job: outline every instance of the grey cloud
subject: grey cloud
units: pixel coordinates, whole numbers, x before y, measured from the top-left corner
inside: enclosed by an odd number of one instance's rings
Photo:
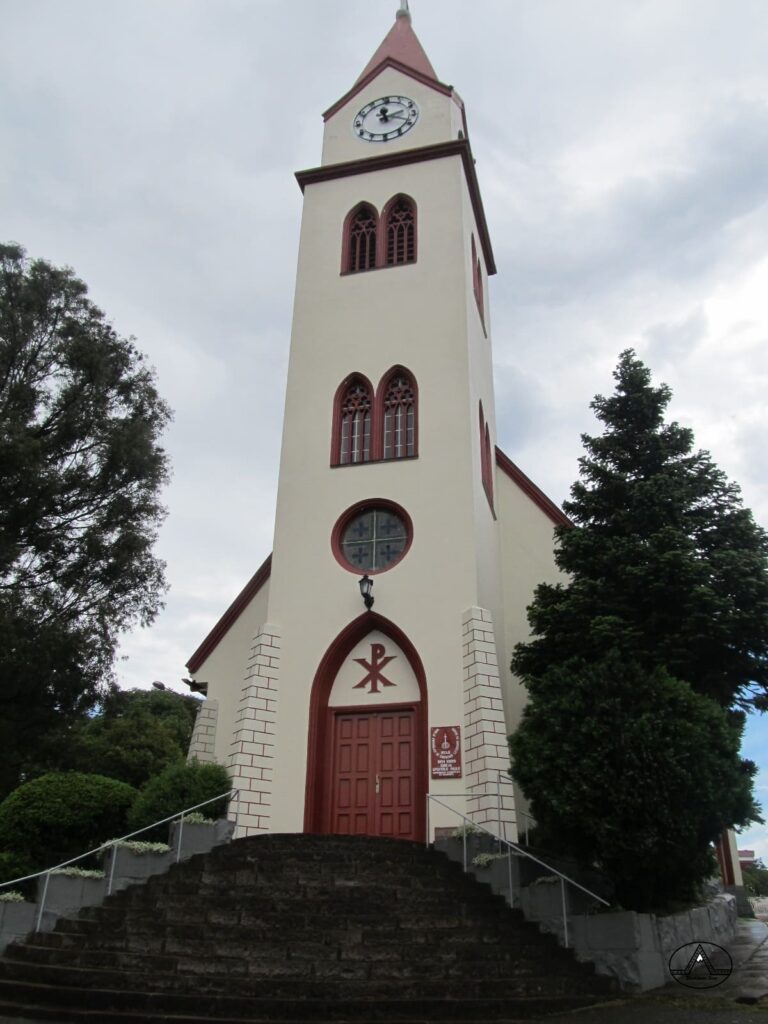
[[[670,323],[658,323],[647,329],[644,335],[647,342],[646,355],[652,365],[662,361],[688,356],[694,348],[707,334],[708,322],[703,309],[699,306],[687,318]]]

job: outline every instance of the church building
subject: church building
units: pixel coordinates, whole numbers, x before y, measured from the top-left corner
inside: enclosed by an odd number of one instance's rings
[[[519,720],[526,693],[509,669],[513,646],[528,637],[526,610],[538,582],[557,580],[552,531],[566,517],[497,445],[488,279],[496,270],[469,135],[467,113],[458,93],[439,79],[413,30],[405,0],[391,29],[352,87],[326,111],[320,165],[296,173],[303,204],[273,550],[187,662],[194,688],[204,693],[189,756],[226,765],[239,792],[238,835],[303,831],[378,835],[420,840],[461,823],[449,807],[515,842],[526,804],[503,775],[509,767],[507,737]]]

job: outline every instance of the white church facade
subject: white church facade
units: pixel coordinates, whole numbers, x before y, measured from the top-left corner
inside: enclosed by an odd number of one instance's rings
[[[353,87],[326,112],[321,164],[296,176],[304,197],[273,550],[187,663],[196,687],[205,693],[189,755],[226,764],[239,795],[239,833],[316,831],[426,838],[428,794],[440,794],[429,815],[429,831],[459,823],[442,803],[515,841],[521,796],[498,778],[509,766],[506,737],[518,723],[526,692],[508,669],[514,645],[528,636],[526,609],[537,583],[559,577],[553,558],[553,527],[566,517],[497,446],[487,281],[495,266],[470,144],[464,105],[453,88],[441,83],[415,35],[405,3],[394,25]]]

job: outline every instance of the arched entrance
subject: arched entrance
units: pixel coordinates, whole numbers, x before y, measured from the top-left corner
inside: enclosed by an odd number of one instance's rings
[[[390,621],[372,611],[364,613],[345,628],[328,648],[316,672],[311,695],[305,807],[305,831],[376,835],[407,839],[424,839],[427,780],[427,686],[421,659],[405,634]]]

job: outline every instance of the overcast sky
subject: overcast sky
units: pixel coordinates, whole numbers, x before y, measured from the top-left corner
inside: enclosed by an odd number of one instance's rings
[[[125,639],[120,683],[145,687],[157,679],[180,690],[186,659],[271,549],[282,413],[301,203],[293,171],[319,164],[323,111],[350,87],[393,22],[394,0],[0,0],[0,239],[21,242],[33,256],[72,266],[122,335],[133,335],[157,370],[160,390],[176,412],[165,442],[174,466],[159,554],[168,561],[169,599],[153,627]],[[609,392],[619,351],[632,345],[674,392],[671,415],[694,429],[697,441],[741,487],[759,522],[768,527],[768,412],[764,398],[768,376],[768,4],[756,0],[411,0],[414,26],[439,76],[462,94],[499,273],[490,283],[499,444],[554,500],[561,502],[577,474],[580,432],[596,428],[587,404],[596,392]],[[745,752],[762,763],[761,796],[768,807],[765,719],[750,725]],[[740,837],[768,857],[767,828]]]

